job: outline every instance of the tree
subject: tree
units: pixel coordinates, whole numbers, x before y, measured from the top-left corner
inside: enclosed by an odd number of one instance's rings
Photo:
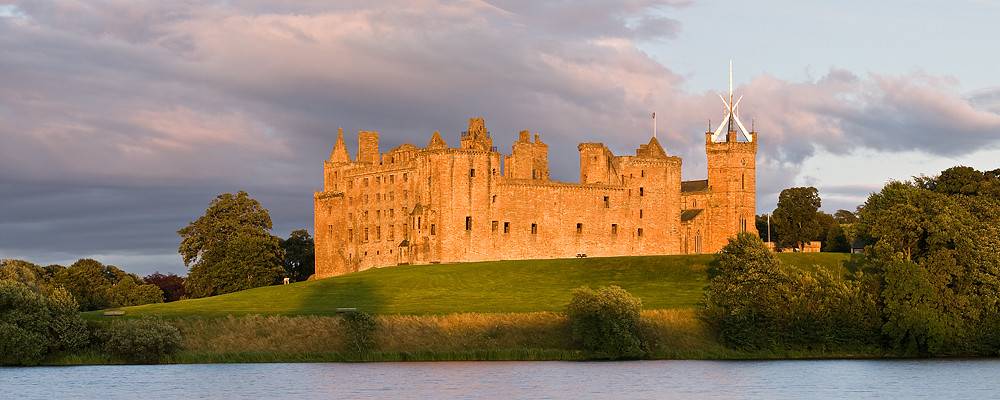
[[[162,274],[158,272],[154,273],[143,278],[144,283],[155,285],[161,289],[163,293],[163,302],[171,302],[181,300],[185,295],[184,282],[184,278],[173,273],[167,274]]]
[[[162,303],[164,299],[163,293],[158,286],[150,284],[143,284],[136,276],[126,276],[110,286],[107,290],[107,296],[109,307],[122,307],[155,303]]]
[[[851,224],[857,222],[857,216],[853,212],[846,210],[842,209],[838,209],[833,216],[836,221],[840,224]]]
[[[777,207],[772,216],[772,223],[781,236],[778,244],[783,247],[793,246],[801,248],[804,243],[814,240],[820,235],[822,227],[818,218],[817,212],[821,204],[817,189],[813,187],[795,187],[783,190],[780,194]]]
[[[241,191],[236,194],[224,193],[213,200],[202,216],[177,232],[182,239],[178,250],[186,266],[190,268],[188,276],[184,283],[186,291],[191,298],[205,297],[274,284],[283,275],[282,260],[284,255],[278,238],[271,236],[272,222],[268,212],[260,203],[250,197],[246,192]]]
[[[851,244],[842,226],[838,222],[830,225],[825,236],[825,239],[822,250],[826,252],[839,252],[843,253],[850,252],[851,248]]]
[[[284,262],[285,275],[295,281],[305,281],[315,273],[315,266],[314,243],[313,239],[305,229],[292,231],[288,239],[281,241],[281,246],[285,253]]]
[[[774,242],[778,241],[778,235],[773,226],[769,227],[768,221],[769,215],[767,214],[763,214],[761,215],[757,215],[755,219],[755,226],[760,237],[762,241],[774,241]]]
[[[65,288],[74,298],[82,310],[86,311],[115,307],[145,304],[155,302],[162,302],[162,292],[154,285],[146,285],[136,276],[111,265],[105,265],[93,259],[81,259],[67,268],[58,268],[52,280],[53,284]]]

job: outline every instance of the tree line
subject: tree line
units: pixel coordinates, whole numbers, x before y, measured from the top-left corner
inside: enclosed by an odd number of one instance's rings
[[[749,349],[791,348],[834,349],[866,347],[908,355],[1000,355],[1000,169],[982,172],[968,167],[953,167],[934,177],[918,177],[906,182],[890,182],[860,206],[852,228],[857,239],[866,244],[864,254],[852,258],[842,273],[824,270],[804,271],[785,267],[756,237],[744,233],[731,241],[718,256],[713,268],[701,315],[727,346]]]
[[[778,248],[800,249],[808,242],[818,241],[822,243],[822,252],[850,252],[856,237],[854,225],[858,218],[854,212],[842,209],[838,210],[832,215],[820,210],[822,201],[815,187],[794,187],[783,190],[780,194],[776,209],[770,214],[756,215],[755,225],[762,240],[774,242]]]

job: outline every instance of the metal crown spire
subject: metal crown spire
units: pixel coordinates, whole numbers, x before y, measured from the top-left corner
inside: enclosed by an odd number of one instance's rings
[[[743,135],[747,140],[752,141],[753,133],[746,129],[738,117],[738,106],[743,97],[741,95],[734,103],[733,99],[734,95],[733,90],[733,73],[732,60],[730,60],[729,71],[729,94],[728,101],[720,94],[719,96],[725,106],[726,114],[719,126],[714,132],[712,136],[712,141],[719,141],[725,138],[723,128],[728,127],[727,131],[737,131]]]

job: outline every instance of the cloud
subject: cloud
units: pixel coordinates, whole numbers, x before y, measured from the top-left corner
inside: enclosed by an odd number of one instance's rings
[[[176,244],[175,230],[199,213],[215,193],[251,187],[274,213],[281,230],[311,225],[310,193],[321,185],[320,162],[328,153],[337,128],[381,130],[383,150],[408,141],[422,146],[436,129],[454,146],[467,118],[483,114],[499,148],[507,153],[517,130],[539,131],[550,145],[553,174],[568,181],[577,175],[575,147],[580,141],[604,141],[618,154],[632,151],[649,136],[649,111],[658,110],[662,141],[669,152],[685,157],[685,175],[692,179],[704,176],[703,135],[707,120],[722,117],[717,94],[685,92],[683,78],[642,51],[642,43],[674,39],[683,26],[674,16],[685,1],[567,2],[469,1],[169,1],[32,1],[13,1],[14,10],[0,15],[0,138],[1,202],[19,205],[2,214],[3,248],[86,254],[168,254]],[[770,197],[797,177],[799,165],[819,150],[845,154],[858,146],[887,152],[913,150],[952,156],[998,144],[1000,122],[996,107],[957,95],[950,79],[920,74],[903,76],[865,75],[834,69],[816,81],[790,82],[764,74],[737,89],[748,96],[740,106],[761,131],[760,194]],[[72,206],[47,214],[68,201]],[[85,235],[96,228],[102,235]]]

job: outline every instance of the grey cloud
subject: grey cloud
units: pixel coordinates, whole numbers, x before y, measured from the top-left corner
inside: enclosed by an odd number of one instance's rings
[[[175,252],[177,228],[198,215],[216,193],[247,189],[271,209],[278,233],[311,225],[311,192],[321,185],[321,160],[328,155],[337,128],[380,130],[383,150],[407,142],[423,145],[436,129],[454,146],[468,117],[483,115],[498,147],[507,153],[518,129],[538,131],[549,145],[555,177],[572,181],[578,174],[576,143],[602,140],[621,155],[649,139],[649,111],[659,111],[661,140],[669,152],[683,156],[686,178],[704,177],[703,135],[707,118],[721,118],[717,95],[681,91],[682,78],[641,51],[636,42],[674,37],[680,25],[670,13],[687,2],[667,1],[588,2],[470,2],[176,1],[16,1],[25,17],[0,18],[0,139],[0,255],[27,254],[55,260],[95,254],[118,257],[151,269]],[[762,211],[798,173],[798,165],[818,148],[839,152],[859,145],[884,150],[918,149],[939,154],[958,154],[996,143],[996,115],[950,93],[946,84],[932,80],[858,75],[834,69],[816,82],[793,83],[762,75],[739,89],[748,96],[741,106],[761,130],[760,202]],[[935,135],[944,129],[957,136],[952,142]],[[170,269],[180,272],[179,259]]]

